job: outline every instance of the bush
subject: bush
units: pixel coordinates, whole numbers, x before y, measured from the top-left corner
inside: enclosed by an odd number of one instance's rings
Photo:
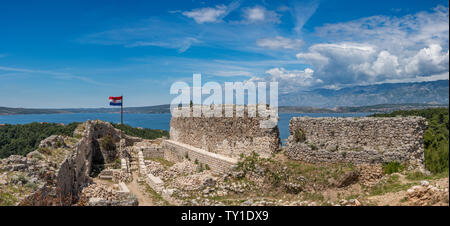
[[[110,122],[116,128],[121,130],[126,134],[132,136],[139,137],[145,139],[153,139],[160,138],[164,136],[169,138],[169,132],[165,130],[153,129],[144,128],[142,129],[135,128],[129,125],[123,125]]]
[[[390,174],[403,171],[405,168],[406,167],[398,162],[386,162],[388,163],[383,163],[382,167],[385,174]]]
[[[114,142],[111,136],[109,135],[108,135],[104,137],[103,138],[101,141],[101,146],[102,150],[111,151],[116,149],[115,143]]]

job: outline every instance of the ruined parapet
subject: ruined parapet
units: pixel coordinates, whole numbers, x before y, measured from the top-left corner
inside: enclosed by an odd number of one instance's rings
[[[162,145],[162,140],[158,140],[158,142],[147,140],[143,140],[145,141],[138,142],[133,145],[133,151],[136,152],[142,151],[144,158],[163,158],[164,156],[164,151]]]
[[[233,158],[239,158],[241,154],[248,155],[254,152],[258,153],[261,157],[269,157],[279,149],[281,143],[279,137],[279,131],[276,125],[278,117],[272,118],[275,126],[271,128],[264,128],[268,118],[257,115],[254,117],[249,117],[247,107],[242,110],[242,116],[236,114],[236,109],[234,109],[232,117],[225,117],[225,108],[228,107],[224,105],[222,116],[212,117],[206,117],[204,114],[199,117],[186,117],[182,116],[176,117],[172,117],[170,124],[170,140],[190,145],[203,150]]]
[[[290,122],[290,135],[287,141],[286,148],[286,154],[292,159],[300,160],[313,163],[320,162],[348,162],[356,164],[368,163],[372,164],[397,161],[413,167],[423,168],[424,164],[423,134],[426,127],[426,120],[421,117],[398,117],[380,118],[376,117],[344,118],[325,118],[293,117]]]

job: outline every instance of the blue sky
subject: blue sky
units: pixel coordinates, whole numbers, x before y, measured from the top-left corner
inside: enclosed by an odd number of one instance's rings
[[[126,106],[145,106],[169,103],[175,97],[169,94],[170,85],[176,81],[191,81],[193,73],[202,73],[203,82],[214,81],[221,83],[227,81],[279,81],[280,91],[286,93],[319,88],[337,89],[342,87],[390,82],[409,82],[448,79],[449,64],[448,37],[449,18],[448,1],[435,0],[423,1],[343,1],[332,0],[312,1],[101,1],[18,1],[1,1],[0,9],[0,94],[4,98],[0,106],[15,107],[45,107],[56,108],[79,107],[107,107],[109,95],[125,95]]]

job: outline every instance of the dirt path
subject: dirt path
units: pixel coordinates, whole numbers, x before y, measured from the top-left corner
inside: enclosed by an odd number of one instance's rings
[[[406,189],[401,191],[395,192],[391,192],[381,195],[368,197],[368,201],[369,200],[380,206],[394,206],[413,205],[417,205],[413,203],[409,203],[403,200],[407,193]],[[449,178],[447,177],[448,178],[444,178],[432,180],[426,180],[429,181],[431,185],[440,187],[441,188],[447,188],[448,190],[449,184]],[[442,200],[435,204],[433,205],[448,205],[448,197],[447,200]],[[408,182],[404,177],[400,180],[404,183]]]
[[[154,204],[151,198],[141,190],[137,180],[138,178],[137,173],[134,173],[133,176],[133,181],[128,184],[127,185],[131,193],[133,193],[137,198],[139,202],[139,206],[153,206]]]

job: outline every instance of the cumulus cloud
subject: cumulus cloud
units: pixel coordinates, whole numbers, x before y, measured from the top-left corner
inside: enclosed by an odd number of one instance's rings
[[[441,78],[449,72],[448,27],[448,8],[438,6],[431,12],[420,12],[414,15],[408,15],[399,18],[395,17],[376,16],[343,23],[331,24],[316,28],[316,35],[327,38],[329,43],[314,44],[305,51],[301,52],[296,55],[301,62],[310,65],[314,70],[314,77],[323,80],[325,85],[341,85],[368,84],[401,80],[406,81],[426,80],[427,75],[431,78]]]
[[[449,71],[449,49],[446,53],[442,51],[442,47],[436,44],[432,44],[427,48],[423,48],[415,55],[409,59],[408,58],[408,63],[405,68],[406,73],[419,75],[422,74],[432,74],[439,73],[443,71]]]
[[[303,45],[303,41],[299,39],[291,39],[279,36],[277,36],[273,38],[266,38],[257,40],[256,44],[261,47],[272,49],[298,49]]]
[[[386,50],[379,50],[378,47],[365,44],[353,43],[340,43],[336,44],[317,44],[310,47],[307,53],[297,53],[297,58],[303,62],[312,65],[315,70],[314,76],[329,83],[344,84],[361,84],[381,82],[385,80],[405,78],[415,78],[418,76],[430,76],[441,73],[448,72],[449,68],[448,64],[449,56],[449,51],[443,52],[442,47],[436,44],[423,48],[410,57],[403,55],[397,56],[392,54]]]
[[[268,10],[266,8],[259,6],[254,6],[256,7],[251,7],[243,9],[244,15],[243,14],[244,18],[245,18],[244,23],[254,23],[265,22],[276,23],[280,23],[279,15],[276,12]]]

